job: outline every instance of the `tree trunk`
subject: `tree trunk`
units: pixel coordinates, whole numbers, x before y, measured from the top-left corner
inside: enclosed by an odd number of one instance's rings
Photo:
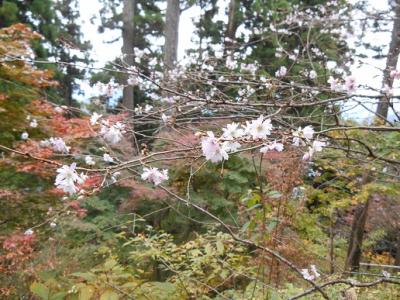
[[[232,48],[233,43],[235,39],[236,33],[238,26],[238,20],[237,16],[239,7],[240,5],[240,1],[236,0],[231,0],[229,4],[228,17],[228,22],[227,27],[225,33],[224,50],[224,54],[226,54],[228,50]]]
[[[134,49],[134,22],[135,4],[135,0],[123,0],[123,26],[122,30],[123,44],[122,48],[123,58],[124,62],[129,66],[133,65],[134,61],[133,53]],[[134,86],[125,86],[123,90],[123,101],[122,103],[125,108],[133,110],[134,108]],[[125,84],[127,83],[128,75],[125,79]]]
[[[359,269],[362,252],[362,246],[364,234],[365,226],[367,220],[368,210],[372,195],[369,195],[365,203],[358,204],[355,210],[351,231],[350,236],[345,266],[345,270],[349,270],[356,273]],[[361,183],[362,186],[365,185],[371,181],[371,177],[368,171],[364,176]]]
[[[369,196],[365,204],[361,204],[357,205],[354,216],[351,232],[348,250],[347,253],[346,264],[345,269],[354,272],[358,271],[360,263],[362,251],[362,245],[365,227],[366,221],[367,219],[368,209],[370,201],[370,197]]]
[[[400,0],[396,0],[394,6],[395,14],[395,18],[393,24],[392,35],[386,62],[386,67],[384,71],[383,77],[383,86],[388,85],[391,89],[393,85],[393,79],[390,75],[391,70],[396,69],[398,59],[400,51]],[[388,115],[388,111],[390,102],[390,98],[388,96],[384,96],[379,100],[376,112],[376,114],[382,118],[387,119]]]
[[[167,0],[166,17],[164,31],[165,40],[164,49],[164,86],[170,89],[174,89],[169,82],[169,71],[174,69],[177,60],[178,46],[179,31],[180,9],[180,4],[179,0]],[[162,97],[171,97],[170,93],[163,91],[162,93]]]
[[[396,250],[395,263],[393,263],[397,266],[400,266],[400,238],[399,234],[398,234],[396,246]]]
[[[164,65],[166,70],[170,70],[173,69],[177,60],[178,46],[179,31],[180,9],[180,5],[179,0],[167,0],[166,18],[164,32],[165,36],[164,57]]]
[[[329,252],[330,270],[330,274],[334,274],[335,270],[335,256],[334,249],[335,229],[335,221],[336,217],[335,210],[331,213],[330,220],[330,233]]]

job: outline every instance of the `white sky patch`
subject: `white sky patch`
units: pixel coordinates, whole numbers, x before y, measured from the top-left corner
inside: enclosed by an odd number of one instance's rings
[[[355,48],[357,53],[367,55],[363,58],[357,58],[351,68],[351,74],[355,76],[357,82],[360,86],[356,93],[362,95],[379,95],[378,90],[382,90],[383,71],[386,66],[386,57],[379,59],[373,57],[379,53],[372,50],[368,50],[362,47]],[[372,122],[377,101],[378,100],[359,96],[356,100],[363,104],[353,108],[352,107],[358,103],[355,101],[349,101],[345,106],[349,110],[343,114],[345,118],[349,118],[361,122]],[[392,24],[390,21],[386,28],[388,32],[373,32],[370,30],[366,32],[363,41],[369,43],[373,46],[383,46],[382,52],[383,56],[387,54],[391,36]],[[390,9],[387,1],[368,0],[369,7],[368,12]],[[393,86],[393,95],[400,95],[400,85],[397,79]],[[353,47],[358,38],[349,36],[347,40],[350,46]],[[394,118],[393,112],[389,108],[389,120]],[[353,18],[356,19],[361,16],[354,15]],[[359,26],[354,26],[355,29],[360,28]],[[353,0],[352,3],[359,2]],[[396,109],[400,106],[395,105]]]

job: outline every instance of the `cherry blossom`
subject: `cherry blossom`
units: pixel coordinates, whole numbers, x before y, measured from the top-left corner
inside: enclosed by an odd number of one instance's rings
[[[30,127],[35,128],[37,128],[38,124],[36,119],[33,119],[30,123]]]
[[[31,228],[29,229],[27,229],[24,233],[24,235],[28,236],[32,236],[34,232]]]
[[[339,92],[342,91],[343,87],[342,86],[339,82],[339,79],[335,79],[334,77],[330,76],[328,80],[328,82],[330,85],[331,90],[335,92]]]
[[[313,142],[312,147],[314,152],[319,152],[323,150],[323,146],[324,147],[326,146],[326,142],[316,140],[314,141]]]
[[[273,127],[270,119],[265,119],[264,121],[264,117],[262,114],[260,117],[255,120],[250,121],[249,123],[247,120],[245,128],[245,133],[252,137],[253,140],[261,139],[265,139],[270,134]]]
[[[234,141],[224,141],[222,144],[222,148],[225,152],[229,153],[230,152],[234,152],[238,150],[241,146],[242,145],[238,142]]]
[[[125,126],[122,123],[118,122],[115,124],[111,126],[108,125],[108,122],[103,122],[103,123],[101,127],[100,133],[106,141],[112,144],[115,144],[121,141],[123,136]]]
[[[142,179],[153,183],[156,186],[169,179],[168,172],[168,170],[166,169],[159,171],[159,169],[154,167],[150,167],[150,168],[145,167],[141,176]]]
[[[275,76],[278,77],[284,77],[287,73],[287,68],[284,66],[282,66],[276,71]]]
[[[239,129],[240,124],[234,122],[226,125],[226,128],[223,128],[223,137],[227,139],[233,139],[242,137],[244,134],[244,130],[240,128]]]
[[[310,271],[307,269],[302,269],[301,272],[303,276],[306,280],[314,280],[320,277],[320,274],[318,273],[315,265],[311,265],[310,267]]]
[[[134,110],[135,114],[140,115],[144,114],[143,113],[143,108],[140,106],[136,106]]]
[[[63,108],[62,108],[58,106],[57,107],[56,106],[54,110],[58,113],[60,114],[63,113],[64,109],[63,111]]]
[[[90,120],[90,124],[93,126],[97,124],[99,119],[103,116],[100,114],[98,114],[95,112],[91,115]]]
[[[223,160],[223,159],[227,160],[229,157],[227,151],[220,145],[218,141],[215,137],[213,133],[214,132],[208,131],[207,136],[202,139],[202,150],[206,160],[210,160],[211,162],[216,163]]]
[[[88,155],[88,156],[85,157],[85,163],[88,165],[95,165],[95,162],[92,157]]]
[[[61,138],[55,138],[51,137],[48,141],[51,145],[54,151],[62,153],[69,153],[70,147],[66,146],[66,145],[63,139]]]
[[[400,79],[400,71],[396,70],[391,70],[390,75],[390,77],[396,79]]]
[[[76,163],[72,163],[70,166],[64,165],[61,168],[57,169],[58,176],[57,174],[55,182],[56,187],[71,195],[76,193],[78,189],[74,183],[81,184],[84,182],[84,176],[80,175],[76,172]]]
[[[111,176],[111,182],[113,183],[117,182],[117,178],[121,175],[121,172],[117,171],[118,172],[114,172]]]
[[[161,118],[164,123],[167,124],[169,120],[171,117],[164,114],[162,114]]]
[[[110,163],[114,162],[114,160],[109,154],[105,153],[104,155],[103,153],[103,159],[105,162],[109,162]]]
[[[133,86],[137,85],[138,84],[138,80],[137,76],[131,75],[130,75],[127,81],[127,84]]]
[[[300,126],[297,131],[293,132],[293,145],[298,146],[301,144],[303,145],[305,144],[302,140],[302,138],[304,138],[308,140],[310,140],[312,139],[314,134],[314,130],[312,126],[310,124],[302,129]]]
[[[150,112],[153,108],[153,106],[148,104],[146,104],[144,110],[146,113]]]
[[[384,270],[382,272],[383,277],[387,278],[387,279],[391,277],[391,274],[388,272]]]
[[[274,142],[266,145],[260,149],[261,154],[262,153],[265,153],[269,151],[276,150],[274,151],[282,152],[284,148],[284,145],[281,143],[277,143],[275,140]]]
[[[357,87],[356,82],[356,78],[354,76],[350,75],[345,78],[345,87],[347,91],[347,92],[351,93],[355,92],[355,91]]]
[[[315,152],[319,152],[323,150],[323,146],[324,148],[326,145],[326,143],[322,141],[314,140],[312,146],[308,148],[308,150],[303,156],[303,160],[307,160],[306,161],[311,159]]]
[[[317,74],[316,71],[312,70],[311,70],[308,75],[311,80],[312,78],[312,80],[317,78]]]
[[[27,140],[29,138],[29,134],[27,132],[23,132],[21,135],[21,139],[23,140]]]

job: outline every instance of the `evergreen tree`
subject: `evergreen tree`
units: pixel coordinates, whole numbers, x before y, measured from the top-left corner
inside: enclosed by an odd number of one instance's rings
[[[46,43],[36,41],[33,46],[37,60],[52,60],[66,63],[55,66],[56,78],[61,84],[61,88],[56,90],[49,90],[50,94],[62,99],[67,104],[71,105],[73,101],[73,92],[78,90],[77,79],[83,79],[85,74],[85,70],[74,67],[73,64],[81,62],[87,63],[89,59],[87,51],[90,47],[90,43],[86,41],[82,41],[82,35],[79,24],[79,9],[77,0],[35,0],[29,1],[7,0],[0,3],[0,27],[6,27],[16,23],[23,23],[28,24],[31,28],[44,36]],[[49,64],[44,67],[48,68]]]
[[[148,66],[149,58],[145,56],[135,62],[134,49],[151,53],[152,58],[161,58],[161,47],[154,47],[154,40],[162,36],[164,27],[163,16],[159,6],[159,1],[152,1],[152,2],[141,0],[132,1],[114,0],[101,0],[102,6],[100,13],[101,24],[99,27],[100,34],[108,30],[121,30],[121,34],[119,39],[110,42],[115,42],[122,38],[124,45],[120,52],[126,54],[121,62],[121,55],[118,55],[114,61],[106,65],[108,69],[113,69],[116,65],[120,65],[124,66],[138,64],[144,69]],[[133,101],[128,102],[128,99],[135,99],[135,104],[141,103],[144,99],[143,92],[136,88],[124,87],[123,105],[132,109]],[[104,83],[109,82],[112,77],[119,83],[126,85],[127,77],[118,73],[111,74],[110,72],[98,72],[92,76],[91,82],[94,83],[99,81]],[[124,11],[124,4],[129,4],[130,9]],[[133,91],[133,98],[127,92],[132,89]],[[129,27],[134,27],[129,30],[126,30],[129,23]],[[129,19],[133,16],[133,20]]]

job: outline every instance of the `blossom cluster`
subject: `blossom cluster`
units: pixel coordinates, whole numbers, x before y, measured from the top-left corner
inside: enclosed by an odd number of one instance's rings
[[[318,273],[315,265],[311,265],[310,268],[310,270],[306,269],[302,269],[301,272],[303,276],[306,280],[314,280],[320,277],[320,274]]]
[[[83,174],[78,174],[76,171],[76,163],[72,163],[70,166],[64,165],[61,167],[57,169],[57,174],[55,183],[56,187],[71,195],[75,194],[76,193],[78,189],[76,185],[77,184],[83,184],[86,178],[87,177]]]
[[[158,168],[154,167],[148,167],[150,168],[145,167],[141,176],[142,179],[153,183],[155,186],[159,185],[163,182],[169,179],[168,172],[167,168],[161,171]]]
[[[222,128],[223,133],[221,137],[217,138],[212,131],[208,131],[206,136],[202,137],[201,144],[202,152],[206,159],[214,163],[224,160],[228,160],[230,152],[236,152],[241,146],[240,141],[250,142],[248,141],[262,142],[260,150],[261,153],[265,153],[269,151],[276,151],[281,152],[284,148],[284,144],[275,140],[268,140],[269,137],[273,129],[273,126],[270,119],[261,115],[260,117],[254,120],[248,121],[243,125],[234,122],[226,125],[226,127]],[[322,148],[327,144],[323,141],[313,140],[314,134],[314,129],[310,126],[306,126],[303,128],[300,127],[292,133],[293,138],[292,142],[293,146],[303,146],[310,145],[307,152],[304,154],[303,159],[307,160],[311,158],[315,152],[322,151]]]
[[[65,142],[62,138],[57,138],[51,137],[51,138],[44,140],[41,141],[40,144],[41,147],[50,147],[56,152],[62,153],[66,154],[69,153],[71,147],[67,146]]]
[[[108,121],[103,121],[101,127],[100,134],[104,137],[105,141],[111,144],[115,144],[121,141],[123,137],[123,133],[125,133],[125,125],[119,122],[116,123],[112,125],[110,125]]]
[[[344,84],[341,84],[339,79],[336,79],[331,76],[329,77],[328,82],[332,91],[339,92],[344,91],[349,93],[353,93],[356,91],[357,87],[356,79],[355,76],[351,75],[350,75],[346,77],[344,81]]]

